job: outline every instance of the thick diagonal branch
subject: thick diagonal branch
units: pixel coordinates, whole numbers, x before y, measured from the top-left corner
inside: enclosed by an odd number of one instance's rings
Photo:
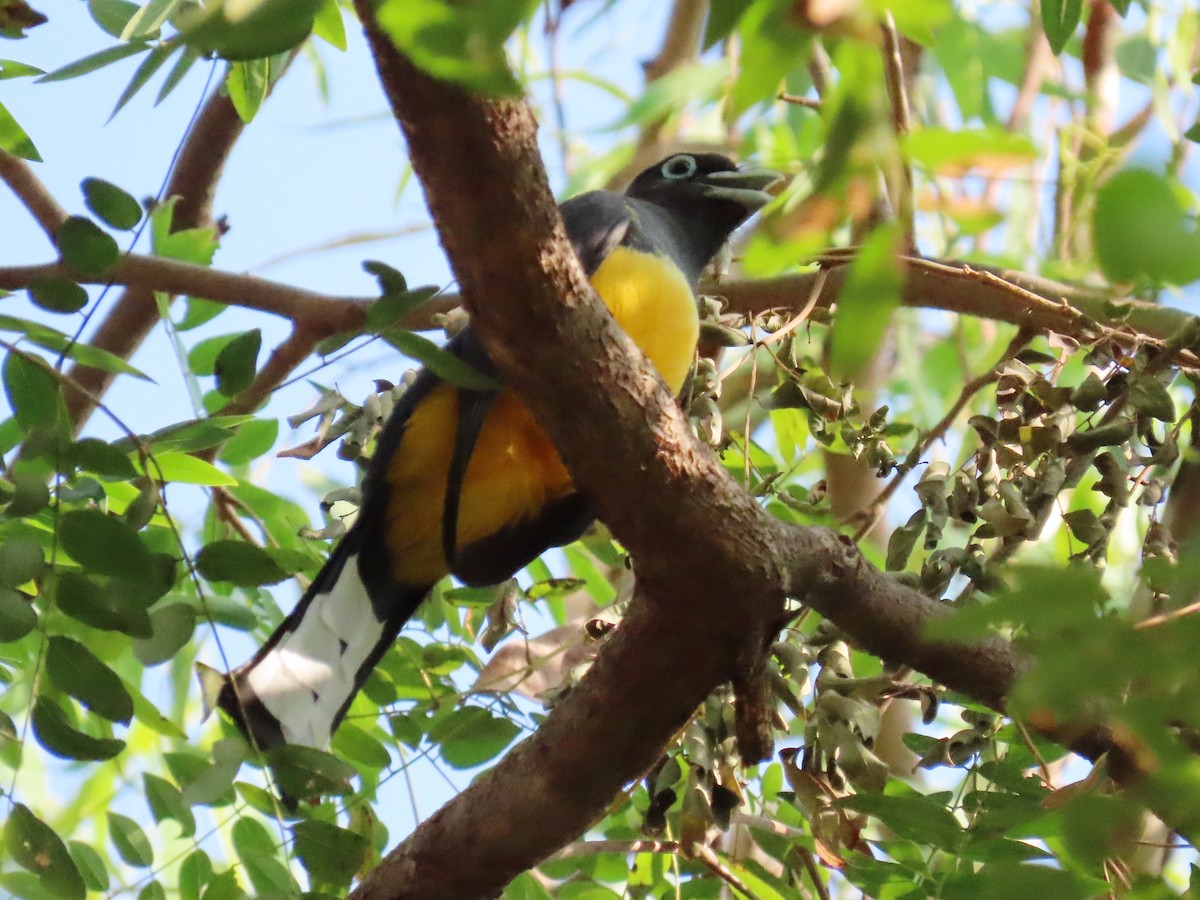
[[[637,561],[639,600],[580,687],[557,706],[537,733],[424,824],[368,877],[355,895],[360,898],[464,898],[493,896],[504,883],[578,835],[599,817],[612,797],[651,763],[675,730],[715,685],[735,677],[761,647],[791,592],[842,625],[866,647],[913,665],[989,703],[999,704],[1020,664],[1010,645],[1002,642],[974,647],[929,644],[921,639],[922,624],[941,607],[871,568],[844,540],[824,530],[796,529],[771,518],[730,479],[715,456],[695,442],[675,401],[591,291],[565,238],[538,156],[533,117],[520,101],[485,102],[416,71],[374,27],[369,3],[358,4],[390,100],[409,142],[410,154],[473,318],[507,380],[521,392],[556,442],[579,485]]]

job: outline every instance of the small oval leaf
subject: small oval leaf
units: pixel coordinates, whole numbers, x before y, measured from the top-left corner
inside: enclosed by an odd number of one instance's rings
[[[121,252],[114,238],[100,229],[91,219],[80,216],[71,216],[61,225],[56,236],[57,244],[64,263],[73,270],[89,275],[96,275],[104,272],[118,261]]]
[[[85,307],[88,301],[87,291],[75,281],[64,277],[52,275],[35,279],[30,282],[28,292],[33,303],[41,308],[50,312],[67,314],[77,312]]]
[[[133,714],[133,701],[121,678],[85,646],[72,638],[56,635],[49,639],[46,660],[47,673],[56,687],[76,699],[92,712],[111,721],[128,724]]]
[[[119,187],[102,179],[90,177],[83,180],[82,188],[88,209],[109,226],[122,230],[132,230],[142,219],[142,209],[137,200]]]
[[[68,511],[60,516],[59,537],[68,554],[85,569],[102,575],[121,576],[145,572],[153,565],[151,553],[134,530],[119,519],[94,509]]]
[[[209,581],[226,581],[242,587],[253,587],[279,583],[289,576],[270,555],[260,548],[243,541],[225,540],[213,542],[204,546],[196,558],[196,569]]]
[[[97,738],[79,731],[71,726],[64,711],[53,701],[42,695],[36,702],[32,716],[32,723],[34,734],[40,744],[51,754],[63,759],[100,761],[112,758],[124,749],[125,741],[108,738]]]

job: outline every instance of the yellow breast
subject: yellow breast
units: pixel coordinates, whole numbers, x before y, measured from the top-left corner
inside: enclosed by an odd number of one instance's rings
[[[533,517],[549,501],[569,494],[574,488],[554,446],[516,393],[506,390],[500,395],[482,428],[465,475],[458,516],[458,546],[462,547],[489,536],[510,525]],[[445,383],[434,389],[414,410],[388,469],[388,547],[394,561],[394,576],[409,584],[432,583],[448,573],[442,545],[442,517],[449,465],[457,427],[457,389]],[[663,258],[618,247],[605,259],[591,281],[621,327],[654,364],[674,394],[680,391],[692,364],[699,331],[697,306],[685,276]]]
[[[698,310],[692,290],[683,274],[664,257],[619,247],[611,252],[592,277],[592,283],[617,322],[655,366],[673,393],[678,394],[693,363],[699,332]]]

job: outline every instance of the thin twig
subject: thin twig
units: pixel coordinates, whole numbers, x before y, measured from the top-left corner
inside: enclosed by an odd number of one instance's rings
[[[353,330],[362,326],[366,311],[375,298],[359,297],[338,297],[290,286],[249,275],[236,274],[170,259],[131,254],[101,275],[87,275],[73,271],[58,263],[0,268],[0,288],[15,290],[26,288],[37,279],[49,276],[68,277],[85,284],[115,284],[155,291],[184,294],[256,310],[303,322],[309,327],[327,334]]]
[[[679,841],[639,840],[623,841],[615,840],[580,841],[569,845],[554,855],[552,859],[558,860],[575,859],[605,853],[633,854],[638,853],[663,853],[674,854],[680,851]]]
[[[1137,631],[1157,626],[1200,612],[1200,600],[1181,608],[1162,613],[1138,622],[1133,626]]]
[[[753,892],[726,866],[712,849],[706,845],[699,845],[692,849],[696,859],[704,864],[719,878],[737,891],[753,900],[757,900],[758,895]]]
[[[5,150],[0,149],[0,179],[5,182],[38,223],[51,242],[55,244],[57,231],[68,215],[26,162]]]
[[[898,466],[892,478],[867,507],[846,517],[843,522],[862,521],[854,536],[856,541],[872,530],[886,504],[910,473],[916,468],[935,442],[943,437],[949,430],[975,394],[998,379],[1000,367],[1015,356],[1032,339],[1032,334],[1022,330],[1012,339],[999,360],[987,371],[972,379],[964,385],[958,397],[944,416],[925,436],[916,452],[910,455],[906,461]]]
[[[812,883],[819,900],[831,900],[828,889],[820,875],[820,871],[814,859],[811,851],[799,844],[795,844],[792,851],[799,857]]]
[[[911,130],[909,101],[907,94],[900,39],[892,13],[889,9],[884,15],[881,25],[884,46],[883,51],[885,79],[892,110],[893,128],[898,139],[903,139]],[[914,184],[912,168],[908,162],[900,160],[900,183],[893,191],[893,203],[897,218],[903,230],[905,248],[911,250],[915,249],[913,188]]]
[[[810,98],[786,92],[781,92],[778,96],[778,100],[791,104],[800,106],[811,109],[818,110],[822,109],[822,101],[819,99]]]

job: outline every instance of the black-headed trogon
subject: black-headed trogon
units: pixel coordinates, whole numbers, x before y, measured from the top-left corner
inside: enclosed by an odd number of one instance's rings
[[[449,573],[471,586],[502,582],[547,549],[575,540],[593,520],[587,499],[576,492],[554,446],[515,391],[465,391],[424,370],[401,397],[382,432],[362,485],[363,502],[356,520],[292,612],[249,661],[221,678],[216,701],[261,750],[285,742],[324,748],[364,680],[436,582]],[[598,190],[569,199],[560,206],[568,235],[588,276],[615,319],[657,369],[672,392],[679,394],[694,360],[699,328],[695,291],[701,272],[738,227],[771,199],[766,190],[781,179],[775,172],[738,166],[722,155],[678,153],[641,173],[623,194]],[[497,375],[477,336],[469,327],[449,342],[448,349],[485,374]]]

